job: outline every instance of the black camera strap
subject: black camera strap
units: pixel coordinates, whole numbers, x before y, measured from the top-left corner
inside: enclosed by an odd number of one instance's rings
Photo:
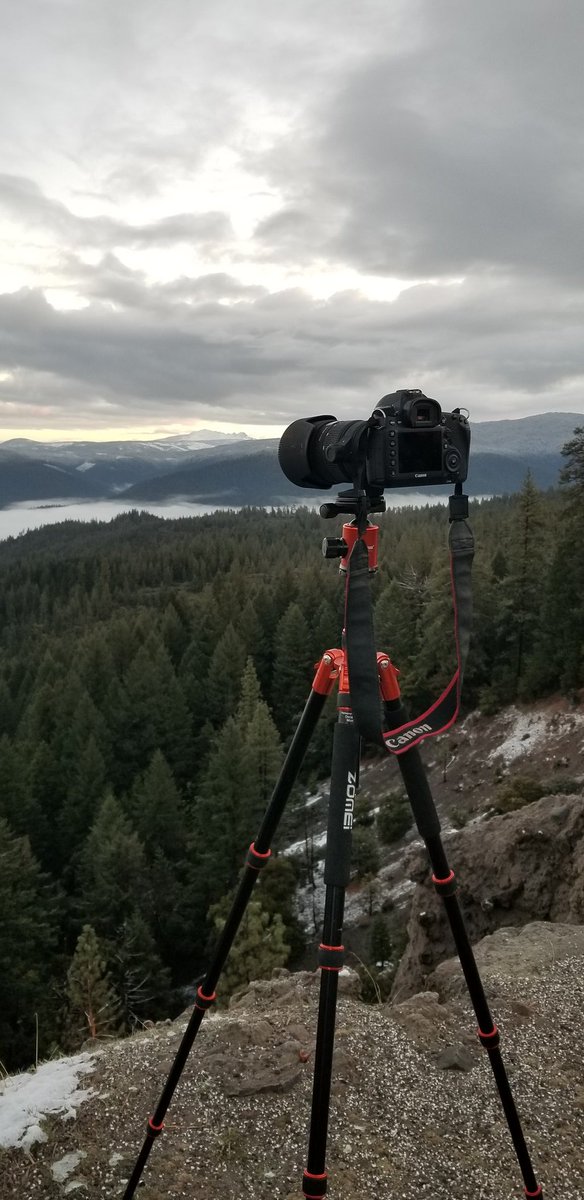
[[[450,498],[450,522],[449,543],[457,667],[453,677],[438,699],[420,717],[385,731],[382,724],[370,583],[368,549],[362,537],[368,523],[364,508],[357,516],[359,536],[355,541],[347,566],[346,617],[346,646],[353,715],[361,736],[384,747],[388,752],[398,755],[428,737],[443,733],[456,721],[459,711],[463,672],[470,643],[472,615],[471,571],[474,552],[474,538],[466,519],[468,515],[468,498],[462,494],[462,485],[456,485],[455,495]]]

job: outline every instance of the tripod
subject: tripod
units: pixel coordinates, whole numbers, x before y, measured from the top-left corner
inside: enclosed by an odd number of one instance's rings
[[[339,973],[344,961],[342,934],[346,888],[350,882],[351,844],[355,801],[359,784],[361,737],[353,716],[345,643],[342,649],[327,650],[317,665],[312,687],[256,839],[249,847],[242,877],[203,984],[198,989],[194,1008],[154,1114],[148,1120],[145,1139],[122,1200],[132,1200],[154,1142],[164,1128],[164,1119],[203,1018],[216,999],[216,987],[255,884],[271,853],[271,844],[325,701],[337,685],[337,719],[334,730],[324,876],[326,890],[322,941],[319,948],[318,962],[321,975],[308,1155],[302,1186],[306,1200],[322,1200],[327,1190],[326,1154]],[[499,1046],[500,1034],[492,1018],[456,894],[457,885],[440,837],[441,828],[419,750],[415,744],[401,752],[397,760],[418,830],[425,844],[433,872],[432,881],[442,899],[478,1023],[478,1037],[488,1055],[524,1183],[524,1194],[530,1200],[543,1197],[542,1187],[537,1183]],[[354,501],[344,498],[322,507],[321,514],[327,517],[354,512],[356,520],[343,526],[343,539],[326,539],[323,548],[326,557],[342,557],[341,570],[346,570],[349,550],[361,535],[367,548],[370,571],[376,570],[378,528],[369,523],[361,534]],[[399,731],[407,722],[394,667],[386,654],[376,653],[379,698],[388,728]],[[369,511],[384,511],[383,498],[369,503]]]

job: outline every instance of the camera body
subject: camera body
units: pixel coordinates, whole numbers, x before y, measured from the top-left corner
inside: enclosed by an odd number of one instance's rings
[[[387,488],[415,487],[462,482],[467,478],[470,441],[470,427],[467,417],[457,408],[451,413],[443,413],[437,401],[427,397],[418,389],[402,389],[384,397],[368,421],[338,421],[332,415],[298,419],[286,429],[279,444],[279,461],[284,474],[299,487],[327,489],[335,485],[348,483],[365,489],[370,496],[378,496]]]
[[[462,482],[467,478],[470,443],[470,428],[468,420],[459,410],[449,413],[443,413],[438,403],[417,389],[399,391],[383,398],[373,414],[374,425],[368,436],[366,464],[367,484],[376,489]]]

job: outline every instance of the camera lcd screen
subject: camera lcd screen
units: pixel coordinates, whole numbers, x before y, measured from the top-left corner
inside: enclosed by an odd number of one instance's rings
[[[435,472],[441,472],[443,468],[443,453],[442,430],[435,429],[426,431],[400,431],[398,438],[398,466],[399,474],[409,474]]]

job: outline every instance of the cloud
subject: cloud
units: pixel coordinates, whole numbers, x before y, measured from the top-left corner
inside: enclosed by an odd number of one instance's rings
[[[128,0],[29,2],[25,17],[13,20],[0,45],[0,97],[4,118],[0,139],[0,216],[4,215],[5,258],[18,282],[0,286],[0,407],[29,428],[40,406],[54,427],[185,421],[197,418],[277,424],[320,409],[345,417],[367,413],[384,393],[399,386],[421,386],[447,408],[466,403],[474,419],[562,408],[584,410],[582,241],[584,76],[580,62],[584,23],[582,0],[506,0],[505,4],[469,4],[467,0],[362,0],[300,0],[288,7],[261,0],[194,5],[190,0]],[[371,279],[412,283],[395,302],[372,300]],[[321,300],[314,297],[344,273],[356,286]]]
[[[233,237],[232,225],[225,214],[218,212],[196,213],[175,213],[155,221],[139,224],[127,223],[107,216],[85,217],[74,214],[65,204],[44,195],[39,186],[29,179],[0,174],[0,210],[12,218],[52,234],[60,241],[72,246],[103,248],[130,247],[144,248],[180,243],[201,243],[208,248]]]
[[[288,204],[261,225],[257,235],[264,250],[297,259],[303,247],[365,270],[414,278],[473,273],[491,268],[572,279],[581,272],[574,246],[581,245],[583,123],[584,87],[579,55],[584,37],[584,7],[570,0],[559,11],[546,0],[513,0],[503,8],[449,0],[437,5],[429,0],[420,9],[423,36],[410,51],[397,55],[382,51],[337,82],[337,90],[311,122],[305,122],[303,141],[290,155],[284,147],[264,163],[272,182],[292,196]]]
[[[339,418],[366,415],[382,395],[401,386],[420,386],[447,409],[465,403],[474,419],[520,415],[552,408],[578,409],[584,372],[584,351],[577,295],[560,291],[539,299],[532,289],[525,294],[505,280],[492,279],[488,288],[469,282],[445,288],[429,285],[408,289],[393,303],[372,302],[353,291],[319,302],[298,289],[273,294],[248,292],[228,276],[215,275],[189,289],[187,279],[170,299],[164,288],[155,289],[107,259],[91,284],[96,298],[81,311],[58,311],[49,305],[41,292],[32,290],[0,297],[0,357],[5,373],[0,382],[0,401],[20,408],[23,425],[27,423],[28,404],[47,404],[47,423],[61,428],[81,411],[90,426],[152,419],[157,412],[176,422],[202,417],[284,425],[299,415],[332,410]]]

